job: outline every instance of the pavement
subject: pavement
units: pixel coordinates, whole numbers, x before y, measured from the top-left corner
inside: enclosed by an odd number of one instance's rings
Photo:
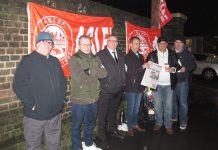
[[[214,108],[210,105],[206,106],[207,105],[191,105],[189,112],[189,121],[188,126],[186,131],[180,131],[178,122],[173,125],[174,133],[172,136],[166,134],[163,127],[160,132],[154,132],[152,129],[153,121],[148,122],[146,125],[146,133],[138,133],[133,137],[127,137],[123,140],[112,138],[109,139],[110,150],[218,150],[218,145],[217,141],[218,137],[218,110]]]
[[[213,83],[207,83],[208,81],[203,83],[197,83],[194,80],[191,89],[189,99],[189,119],[188,126],[186,131],[180,131],[179,127],[179,123],[174,123],[173,127],[174,131],[174,135],[170,136],[166,134],[164,128],[159,132],[155,132],[151,129],[154,123],[154,120],[148,120],[144,125],[146,132],[142,133],[138,133],[132,137],[127,136],[122,140],[114,138],[109,138],[110,150],[218,150],[218,141],[217,143],[218,135],[218,89],[217,82],[211,81]]]

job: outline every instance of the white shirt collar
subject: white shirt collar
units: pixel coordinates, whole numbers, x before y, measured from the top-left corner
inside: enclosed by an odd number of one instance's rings
[[[161,52],[161,51],[157,49],[158,54],[162,55],[160,56],[168,55],[168,50],[167,47],[165,52]]]
[[[107,48],[114,59],[113,49],[112,51],[111,49],[107,47]],[[117,58],[118,58],[117,52],[116,48],[114,51]]]

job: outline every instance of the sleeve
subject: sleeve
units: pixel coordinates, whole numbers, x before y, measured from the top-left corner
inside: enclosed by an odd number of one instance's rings
[[[186,71],[188,72],[192,72],[197,66],[196,61],[194,57],[191,53],[189,53],[189,57],[187,58],[189,58],[188,63],[189,65],[186,66]]]
[[[147,57],[146,60],[146,62],[151,61],[153,62],[151,58],[152,56],[151,57],[152,53],[153,52],[150,52]]]
[[[17,96],[21,101],[25,107],[30,107],[31,109],[34,105],[34,100],[33,96],[31,92],[30,69],[30,61],[25,57],[23,57],[15,72],[14,79],[13,78],[13,83],[12,87],[14,91]]]
[[[180,70],[182,68],[179,63],[178,61],[179,61],[178,57],[175,52],[174,58],[175,56],[174,66],[172,67],[175,67],[176,71],[176,72]]]
[[[92,83],[94,78],[96,77],[92,75],[87,75],[84,70],[81,63],[80,62],[77,57],[74,56],[70,58],[69,63],[70,68],[71,76],[72,79],[79,83],[82,82],[86,82],[87,84]]]
[[[97,79],[101,79],[106,77],[107,75],[107,71],[103,65],[99,57],[97,55],[96,58],[98,63],[97,68],[90,68],[90,76],[92,76]]]

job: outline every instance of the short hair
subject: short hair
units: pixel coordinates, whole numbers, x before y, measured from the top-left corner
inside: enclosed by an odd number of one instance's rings
[[[118,40],[117,36],[112,34],[108,36],[107,39],[107,41],[110,37],[114,37]]]
[[[78,43],[80,46],[81,42],[80,44],[81,40],[82,39],[89,39],[91,43],[91,38],[89,36],[85,35],[81,35],[78,40]]]
[[[130,38],[130,43],[131,43],[135,40],[139,40],[140,42],[140,38],[138,36],[134,36]]]

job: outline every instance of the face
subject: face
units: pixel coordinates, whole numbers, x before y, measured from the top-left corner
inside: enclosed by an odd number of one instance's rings
[[[84,53],[89,54],[91,53],[91,40],[88,38],[81,38],[80,41],[79,45],[79,49]]]
[[[162,41],[159,43],[158,43],[157,47],[158,45],[158,50],[162,52],[165,52],[167,48],[168,44],[167,42],[163,41]]]
[[[134,39],[130,44],[130,47],[133,52],[137,52],[139,50],[140,46],[140,41],[138,39]]]
[[[37,43],[37,52],[39,52],[41,54],[46,56],[50,54],[50,52],[52,49],[54,45],[53,46],[52,41],[48,40],[44,40]]]
[[[183,42],[179,40],[175,40],[174,44],[175,48],[177,51],[181,51],[183,48],[184,43]]]
[[[118,45],[118,41],[117,37],[113,36],[110,36],[107,40],[107,47],[112,50],[115,51],[115,49],[116,49]]]

